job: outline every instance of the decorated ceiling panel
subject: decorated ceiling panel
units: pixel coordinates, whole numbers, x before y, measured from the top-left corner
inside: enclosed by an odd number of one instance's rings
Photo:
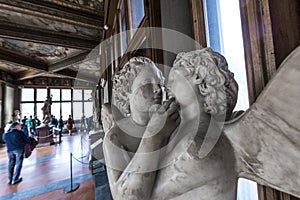
[[[6,39],[0,38],[0,48],[19,54],[25,57],[27,57],[27,59],[33,59],[37,61],[46,63],[47,64],[52,64],[64,59],[75,54],[79,54],[80,50],[72,49],[69,48],[50,45],[41,44],[30,42],[16,40],[10,39]]]
[[[94,10],[99,11],[105,10],[104,9],[104,1],[102,0],[63,0],[66,1],[77,4],[81,6],[87,7]]]
[[[104,10],[105,0],[29,0],[25,1],[21,0],[0,0],[0,72],[8,73],[18,80],[22,81],[42,77],[47,77],[51,78],[56,77],[91,82],[90,77],[96,77],[100,74],[99,67],[99,63],[96,58],[86,61],[86,57],[100,42],[102,35],[104,15]],[[78,74],[84,74],[80,78]],[[99,58],[99,54],[94,56]]]
[[[19,26],[24,26],[24,25],[41,30],[46,30],[58,32],[71,34],[78,35],[86,37],[97,38],[99,39],[101,35],[101,31],[100,29],[83,27],[85,26],[82,24],[75,25],[75,23],[69,24],[71,23],[63,22],[68,20],[61,20],[59,21],[54,17],[51,19],[35,16],[28,14],[21,13],[8,10],[1,10],[0,8],[0,21],[3,21],[8,22],[11,24],[15,24],[16,28],[19,24]]]
[[[29,70],[25,67],[11,63],[2,61],[0,59],[0,67],[2,71],[9,73],[21,73],[26,71]]]

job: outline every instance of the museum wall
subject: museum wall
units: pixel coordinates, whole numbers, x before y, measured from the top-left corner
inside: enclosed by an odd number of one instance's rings
[[[251,104],[255,101],[265,86],[273,76],[282,62],[289,54],[293,50],[300,44],[300,16],[299,12],[300,8],[298,0],[289,0],[283,4],[282,1],[276,0],[268,1],[270,0],[256,1],[240,0],[241,14],[245,55],[248,84],[249,94],[249,99]],[[296,200],[297,198],[268,187],[259,185],[258,188],[259,200]]]
[[[193,38],[193,23],[191,9],[191,1],[173,0],[166,0],[164,1],[160,1],[161,7],[161,27],[165,28],[180,32],[180,33],[192,38]],[[182,40],[179,40],[173,36],[170,37],[170,34],[163,32],[162,38],[163,46],[170,44],[165,44],[171,42],[175,46],[172,46],[172,50],[178,52],[194,50],[194,43],[188,43]],[[164,65],[172,66],[172,64],[175,59],[176,54],[166,51],[164,51],[163,54]]]

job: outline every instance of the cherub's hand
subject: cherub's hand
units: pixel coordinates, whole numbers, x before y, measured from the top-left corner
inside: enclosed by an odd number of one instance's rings
[[[172,98],[167,101],[152,115],[150,120],[147,126],[147,133],[146,137],[154,137],[158,139],[159,140],[163,140],[169,137],[175,129],[176,129],[180,122],[180,116],[178,112],[179,105],[175,100],[175,98]]]

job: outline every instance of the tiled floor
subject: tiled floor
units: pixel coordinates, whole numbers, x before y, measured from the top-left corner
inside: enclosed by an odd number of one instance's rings
[[[75,134],[72,136],[63,135],[62,143],[58,145],[39,147],[35,149],[29,158],[24,159],[21,175],[24,179],[21,183],[14,185],[7,184],[7,155],[5,146],[0,146],[0,200],[9,200],[14,199],[18,200],[27,199],[32,199],[36,200],[43,199],[61,200],[65,199],[80,200],[93,200],[95,195],[94,182],[93,183],[91,172],[88,165],[89,153],[88,135]],[[79,189],[70,193],[64,193],[64,187],[70,187],[70,153],[73,153],[72,165],[73,167],[73,183],[80,183]]]

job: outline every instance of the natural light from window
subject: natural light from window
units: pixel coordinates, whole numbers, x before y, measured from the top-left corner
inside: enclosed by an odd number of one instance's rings
[[[239,87],[238,101],[234,111],[241,110],[247,110],[249,106],[247,83],[245,67],[244,52],[241,25],[240,15],[239,0],[216,0],[212,1],[210,0],[206,0],[205,4],[206,10],[206,24],[209,35],[208,36],[208,42],[209,46],[223,54],[226,58],[230,70],[235,74],[235,78],[238,83]],[[240,178],[238,182],[238,200],[258,200],[257,188],[257,184],[249,180],[244,179]]]
[[[221,42],[222,40],[222,54],[226,57],[230,70],[235,74],[235,78],[238,83],[239,87],[238,101],[235,110],[246,110],[249,108],[249,104],[247,84],[244,55],[243,41],[239,8],[239,0],[219,0],[221,25],[222,37]],[[257,188],[257,184],[256,183],[246,179],[240,178],[238,182],[238,200],[258,200]]]

